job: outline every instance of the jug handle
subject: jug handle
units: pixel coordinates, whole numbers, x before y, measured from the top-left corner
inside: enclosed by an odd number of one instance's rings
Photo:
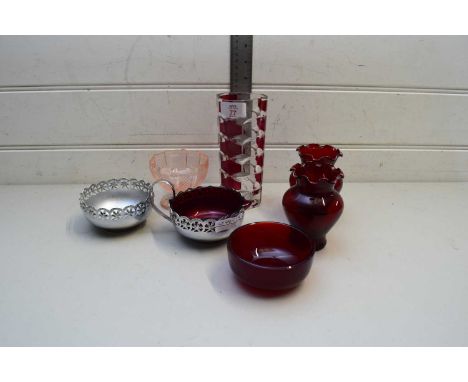
[[[158,207],[155,202],[154,197],[155,193],[154,192],[154,186],[160,183],[164,183],[168,184],[171,188],[173,196],[174,199],[175,195],[175,188],[173,184],[169,181],[165,179],[160,179],[160,180],[153,182],[151,186],[152,188],[152,192],[153,194],[151,199],[150,200],[152,206],[156,211],[157,213],[167,220],[171,222],[173,222],[172,221],[171,217]]]

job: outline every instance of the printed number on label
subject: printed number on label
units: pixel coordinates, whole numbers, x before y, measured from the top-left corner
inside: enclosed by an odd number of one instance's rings
[[[246,104],[241,102],[222,102],[221,105],[221,113],[224,118],[244,118],[247,116],[246,113]]]

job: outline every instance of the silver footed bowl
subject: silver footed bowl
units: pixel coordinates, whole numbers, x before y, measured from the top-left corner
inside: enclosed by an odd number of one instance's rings
[[[151,184],[143,180],[120,178],[122,179],[112,179],[94,184],[84,189],[79,198],[80,204],[86,218],[94,225],[101,228],[116,230],[129,228],[138,225],[145,221],[150,211],[153,193]]]
[[[171,182],[163,179],[153,183],[153,186],[159,183],[167,183],[172,189],[172,199],[169,200],[170,209],[168,214],[159,208],[153,200],[152,202],[153,208],[162,216],[173,224],[177,232],[183,236],[192,239],[202,241],[216,241],[225,239],[230,235],[233,230],[242,225],[245,210],[251,202],[245,200],[239,192],[223,187],[218,187],[210,186],[193,188],[180,192],[176,195],[174,187]]]

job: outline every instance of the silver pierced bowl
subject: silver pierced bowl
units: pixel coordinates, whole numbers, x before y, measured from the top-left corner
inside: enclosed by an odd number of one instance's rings
[[[86,218],[93,224],[101,228],[118,230],[133,227],[145,221],[150,211],[153,193],[151,184],[142,180],[121,178],[122,179],[112,179],[94,184],[84,189],[80,196],[80,205]]]
[[[173,198],[169,200],[170,209],[169,214],[161,209],[152,201],[153,208],[162,216],[173,224],[178,233],[185,237],[196,240],[203,241],[215,241],[222,240],[228,237],[233,230],[242,225],[245,209],[249,206],[251,202],[245,200],[239,192],[223,187],[208,186],[204,187],[190,188],[185,191],[180,192],[176,195],[174,187],[170,181],[162,179],[153,183],[153,186],[159,183],[164,183],[170,186],[172,190]]]

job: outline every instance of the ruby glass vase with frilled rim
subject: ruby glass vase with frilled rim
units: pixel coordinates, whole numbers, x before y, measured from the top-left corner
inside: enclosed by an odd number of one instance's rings
[[[311,239],[315,241],[317,251],[326,246],[326,235],[342,214],[344,205],[342,198],[335,188],[336,183],[340,180],[342,180],[343,174],[341,170],[328,164],[313,162],[306,162],[308,163],[296,165],[293,172],[296,182],[284,195],[282,201],[285,212],[288,219],[291,224],[307,233]]]
[[[312,143],[313,144],[306,144],[299,146],[296,150],[298,153],[302,163],[313,162],[317,162],[327,164],[334,166],[338,158],[343,156],[342,152],[337,148],[331,145],[324,145]],[[335,189],[340,192],[343,184],[341,180],[336,182]],[[295,167],[291,168],[290,183],[291,186],[295,184],[295,179],[292,172]]]

